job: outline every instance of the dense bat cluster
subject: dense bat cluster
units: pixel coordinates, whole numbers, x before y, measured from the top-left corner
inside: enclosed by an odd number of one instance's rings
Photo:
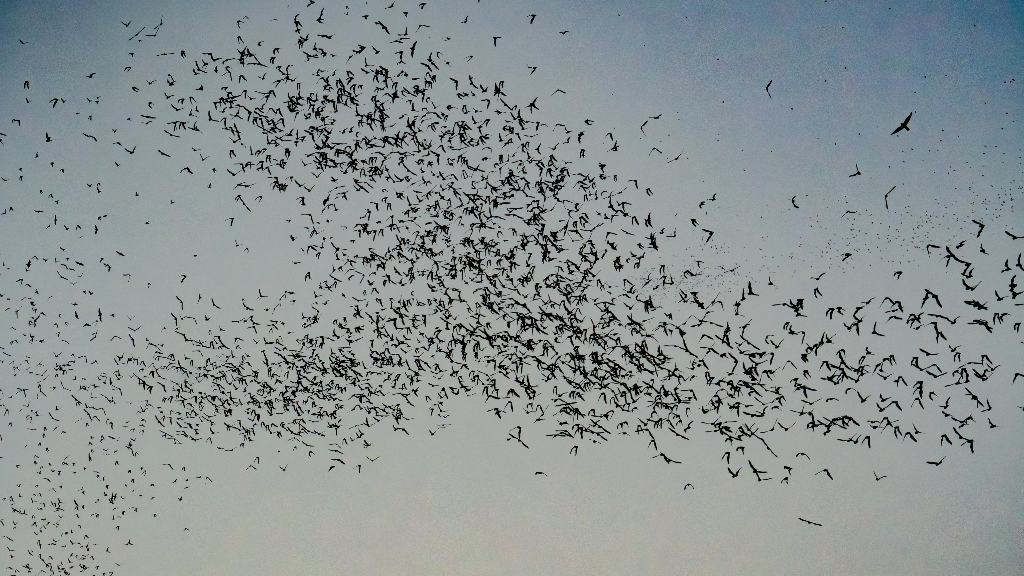
[[[362,467],[374,431],[432,434],[449,423],[448,401],[456,395],[478,398],[482,409],[510,422],[510,441],[564,441],[568,451],[618,435],[639,437],[655,458],[678,463],[690,438],[702,434],[718,443],[729,475],[785,483],[796,470],[831,477],[831,471],[776,448],[776,439],[812,435],[868,448],[882,442],[914,443],[936,467],[949,449],[972,453],[979,434],[993,424],[987,390],[1021,377],[1018,358],[993,358],[984,344],[992,338],[1020,343],[1021,237],[976,221],[976,232],[953,244],[928,245],[922,259],[941,279],[925,291],[900,290],[901,272],[893,274],[896,288],[847,301],[827,298],[817,276],[805,291],[793,292],[764,276],[717,286],[701,252],[718,231],[688,218],[678,228],[663,215],[638,212],[632,204],[653,191],[615,171],[620,139],[590,120],[580,127],[540,120],[537,103],[506,92],[505,83],[459,71],[406,11],[335,15],[314,4],[282,21],[291,37],[247,38],[245,17],[236,23],[234,49],[204,53],[187,46],[158,54],[162,68],[131,69],[111,84],[138,106],[123,127],[43,136],[114,148],[118,169],[152,146],[149,162],[174,169],[181,182],[222,198],[222,225],[241,235],[274,221],[270,236],[291,249],[283,291],[226,302],[182,293],[159,310],[165,325],[155,327],[93,305],[89,282],[140,283],[121,249],[98,256],[106,215],[62,204],[61,190],[41,191],[27,210],[13,199],[2,217],[56,239],[22,265],[5,260],[0,295],[8,330],[0,349],[16,385],[4,386],[4,442],[26,446],[33,459],[16,465],[34,478],[3,497],[10,573],[98,573],[108,569],[87,527],[139,512],[158,489],[179,496],[192,483],[212,480],[179,464],[167,464],[169,481],[150,479],[137,445],[146,433],[173,443],[201,442],[229,452],[270,438],[283,440],[332,467]],[[354,20],[375,42],[355,45],[332,34],[331,17]],[[23,167],[6,167],[5,190],[26,189]],[[43,151],[25,169],[64,170]],[[18,122],[9,139],[41,137]],[[143,27],[131,39],[158,38],[159,25]],[[45,104],[59,113],[78,102],[57,98]],[[235,251],[256,250],[236,240]]]

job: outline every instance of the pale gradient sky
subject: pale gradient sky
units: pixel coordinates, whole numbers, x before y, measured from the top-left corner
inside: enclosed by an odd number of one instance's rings
[[[659,194],[636,198],[637,211],[686,225],[697,201],[717,193],[719,201],[704,218],[730,233],[706,255],[712,265],[741,265],[751,276],[769,274],[782,286],[809,287],[811,274],[829,271],[825,292],[852,300],[885,288],[894,268],[903,268],[921,288],[946,271],[919,261],[925,243],[958,239],[976,217],[998,226],[1023,228],[1024,6],[1016,2],[781,3],[431,1],[421,16],[456,67],[487,83],[504,78],[508,94],[524,103],[538,95],[542,118],[578,126],[591,117],[632,147],[614,160],[622,173],[638,175]],[[478,398],[461,401],[449,428],[434,436],[377,435],[378,461],[362,470],[326,472],[325,460],[273,452],[270,442],[230,455],[202,446],[174,447],[150,438],[142,455],[158,478],[160,461],[183,463],[215,482],[192,486],[184,499],[162,498],[123,523],[117,534],[98,526],[94,539],[119,543],[131,536],[136,546],[112,549],[121,574],[223,576],[380,574],[403,575],[838,574],[1024,574],[1024,393],[1003,379],[989,390],[1000,426],[978,439],[977,454],[951,456],[940,469],[925,465],[922,450],[881,443],[868,452],[801,437],[834,472],[835,482],[796,476],[789,486],[728,479],[717,445],[698,439],[680,452],[685,465],[670,467],[651,459],[641,440],[617,440],[569,458],[565,445],[536,439],[528,452],[504,440],[509,426],[480,411]],[[138,282],[129,287],[97,283],[96,298],[145,326],[165,326],[182,269],[200,291],[226,303],[260,288],[269,293],[286,288],[289,251],[270,233],[250,233],[251,256],[237,256],[222,218],[234,195],[192,188],[169,167],[139,162],[112,170],[115,151],[70,136],[47,149],[68,167],[66,180],[44,175],[0,184],[0,206],[21,202],[44,187],[62,190],[66,210],[114,214],[106,243],[73,247],[83,258],[124,246]],[[44,106],[25,107],[22,81],[32,79],[31,97],[103,94],[97,125],[139,112],[118,78],[132,49],[136,68],[152,64],[155,46],[230,49],[241,14],[251,17],[250,37],[271,16],[288,20],[297,9],[271,2],[139,2],[5,2],[0,9],[0,131],[9,134],[0,150],[0,175],[10,178],[41,145],[42,133],[82,132]],[[0,219],[0,260],[19,263],[56,242],[29,220]],[[0,441],[0,495],[25,479],[12,468],[28,435],[12,426]],[[166,22],[154,44],[129,44],[119,20],[152,23]],[[335,37],[360,39],[367,23],[337,17]],[[990,342],[1008,365],[1020,365],[1021,342]],[[646,155],[650,145],[685,158],[671,167]],[[913,110],[912,132],[892,139],[888,132]],[[857,247],[858,257],[838,266],[834,257],[843,246]],[[644,139],[637,128],[647,116],[665,114]],[[256,452],[271,454],[257,472],[244,470]],[[895,184],[894,211],[882,210],[882,194]],[[98,181],[109,191],[100,200],[84,183]],[[680,245],[667,262],[695,257]],[[76,353],[101,356],[110,350],[98,345]],[[55,284],[56,300],[77,296]],[[825,527],[806,526],[797,517],[817,518]],[[8,393],[14,383],[4,372],[0,385]],[[24,131],[13,130],[11,117],[22,118]],[[846,209],[859,211],[855,219],[840,219]],[[848,179],[856,162],[865,175]],[[4,271],[0,293],[14,278]],[[872,469],[890,477],[875,483]],[[345,4],[324,3],[329,14]],[[794,194],[802,209],[789,210]]]

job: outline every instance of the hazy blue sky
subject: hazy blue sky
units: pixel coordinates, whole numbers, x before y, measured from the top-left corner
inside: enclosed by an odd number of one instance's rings
[[[922,262],[923,247],[971,235],[975,217],[998,229],[1023,228],[1024,5],[1016,2],[837,3],[833,2],[555,2],[430,0],[417,21],[431,23],[427,38],[461,70],[488,84],[503,78],[510,97],[524,103],[539,95],[539,118],[580,127],[587,118],[617,135],[630,152],[616,157],[618,170],[658,190],[652,198],[637,194],[635,208],[688,231],[692,215],[721,231],[714,245],[691,249],[683,240],[661,257],[672,267],[702,257],[713,267],[741,265],[741,273],[708,279],[732,290],[751,277],[772,276],[780,286],[809,287],[811,275],[829,272],[823,288],[831,297],[855,300],[885,293],[895,269],[907,269],[911,294],[946,273],[939,261]],[[176,447],[150,438],[142,455],[157,479],[161,462],[181,464],[214,482],[195,482],[179,502],[175,486],[115,530],[99,523],[93,538],[116,545],[111,555],[123,574],[228,576],[294,574],[470,575],[729,574],[1024,574],[1024,388],[1005,379],[989,383],[999,427],[978,438],[977,454],[951,456],[939,469],[926,465],[920,447],[882,444],[868,451],[802,438],[793,446],[814,447],[836,476],[832,483],[804,475],[785,485],[728,479],[717,446],[698,440],[679,452],[685,464],[671,467],[652,459],[640,440],[618,440],[568,457],[565,444],[535,441],[528,452],[505,440],[508,425],[483,413],[475,398],[457,403],[450,427],[434,436],[378,435],[373,465],[327,473],[324,459],[309,460],[270,443],[229,455],[203,445]],[[272,2],[4,2],[0,10],[0,177],[0,209],[15,204],[28,209],[0,219],[1,293],[14,293],[26,257],[41,251],[94,260],[120,246],[135,278],[87,283],[107,311],[119,310],[127,325],[160,331],[183,288],[230,303],[247,294],[285,290],[291,249],[280,246],[272,228],[249,228],[245,256],[233,248],[237,233],[223,224],[234,193],[197,187],[155,154],[160,141],[139,144],[144,159],[113,168],[121,155],[107,126],[146,110],[128,89],[123,68],[160,66],[156,50],[230,51],[243,13],[247,40],[279,41],[260,32],[271,17],[287,21],[302,7]],[[63,215],[111,213],[103,240],[76,243],[43,230],[31,207],[50,208],[41,188],[56,191]],[[0,495],[26,490],[17,482],[39,482],[13,466],[31,457],[30,434],[19,421],[0,435]],[[342,16],[346,3],[317,2],[325,7],[336,37],[354,43],[368,36],[366,20]],[[37,171],[17,177],[42,146],[67,172]],[[1020,371],[1020,339],[983,343]],[[77,287],[37,285],[57,306],[82,298]],[[133,28],[164,21],[159,38],[141,43],[126,40]],[[63,96],[84,112],[72,120],[45,102]],[[112,345],[100,343],[67,351],[97,358],[111,354]],[[0,379],[6,397],[22,382],[4,372]],[[888,134],[912,110],[911,133]],[[104,125],[102,147],[79,136]],[[681,160],[670,165],[648,151],[652,145]],[[256,453],[272,454],[258,470],[245,470]],[[718,194],[712,209],[697,212],[696,202]],[[893,185],[892,210],[883,209],[883,195]],[[658,113],[663,117],[640,133],[640,123]],[[353,14],[380,11],[360,4],[352,2]],[[836,256],[852,246],[855,256],[841,264]],[[822,529],[800,523],[796,517],[817,518]],[[876,483],[872,470],[889,476]]]

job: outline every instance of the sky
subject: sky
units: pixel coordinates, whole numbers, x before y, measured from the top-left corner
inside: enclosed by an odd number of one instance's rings
[[[1023,230],[1024,7],[1015,2],[779,3],[431,1],[421,10],[414,1],[396,4],[427,24],[423,43],[441,51],[456,70],[490,84],[504,79],[506,94],[524,105],[537,96],[538,120],[581,128],[589,119],[622,142],[615,170],[657,192],[631,196],[637,214],[653,213],[662,226],[679,227],[680,237],[660,253],[661,263],[679,272],[699,258],[712,270],[701,289],[734,291],[751,278],[773,278],[780,292],[820,288],[835,301],[859,301],[895,288],[894,270],[906,271],[900,287],[911,301],[950,273],[939,260],[925,258],[927,244],[945,245],[973,235],[977,218],[995,230],[989,251],[1008,242],[999,230]],[[567,455],[567,445],[536,435],[527,450],[506,440],[509,424],[483,411],[479,397],[454,401],[448,427],[434,434],[375,433],[372,463],[343,471],[266,437],[234,453],[203,444],[173,445],[149,434],[137,459],[156,484],[135,514],[89,522],[89,538],[104,544],[119,574],[198,575],[473,574],[1010,574],[1024,571],[1024,389],[1006,376],[1021,369],[1021,338],[987,338],[963,330],[964,345],[990,351],[1009,371],[987,384],[998,426],[979,435],[975,453],[955,452],[938,468],[924,463],[937,454],[915,445],[879,442],[868,451],[799,434],[783,440],[781,450],[811,449],[835,480],[804,474],[785,484],[730,478],[720,460],[720,445],[699,437],[677,451],[681,466],[661,463],[638,438],[620,438]],[[108,127],[145,113],[147,93],[129,90],[168,59],[155,54],[187,48],[189,62],[203,51],[234,51],[236,33],[272,45],[280,39],[272,17],[286,23],[306,5],[269,2],[143,2],[5,2],[0,8],[0,176],[0,207],[19,210],[0,219],[0,293],[19,293],[28,277],[47,306],[68,311],[86,300],[154,339],[165,336],[177,293],[212,298],[223,304],[291,288],[293,249],[281,241],[281,211],[253,216],[245,228],[224,225],[237,211],[233,191],[200,185],[178,172],[184,163],[157,155],[167,140],[135,126],[139,155],[128,160]],[[39,428],[11,418],[0,436],[0,495],[19,494],[44,481],[31,471]],[[125,254],[118,267],[133,275],[92,277],[72,286],[21,266],[33,253],[60,254],[92,263],[116,249]],[[342,45],[371,41],[374,21],[341,14],[380,13],[386,4],[321,2]],[[34,209],[104,225],[104,235],[84,242],[53,232]],[[49,343],[30,348],[35,356],[65,353],[108,361],[118,353],[117,342]],[[5,365],[0,387],[9,400],[28,379]],[[719,231],[714,243],[704,244],[689,223],[691,217]],[[157,38],[128,40],[135,27],[163,22]],[[164,465],[209,479],[174,485]],[[11,531],[11,549],[35,544],[23,529]],[[224,148],[223,139],[203,134],[189,144]],[[57,165],[43,170],[32,156],[42,148]],[[75,434],[51,441],[78,455]],[[4,345],[8,358],[29,354],[27,346]],[[911,132],[889,134],[912,111]],[[918,345],[909,341],[886,344],[899,353]],[[7,308],[3,322],[20,325]],[[102,147],[79,133],[100,135]],[[109,476],[126,475],[124,461]]]

